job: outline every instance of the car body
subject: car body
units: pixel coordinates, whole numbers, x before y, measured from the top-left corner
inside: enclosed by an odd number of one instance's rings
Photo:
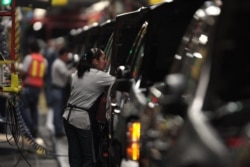
[[[107,50],[107,56],[110,57],[111,62],[110,63],[110,74],[115,75],[118,66],[123,65],[125,62],[129,54],[129,51],[132,46],[135,39],[141,27],[144,22],[147,15],[148,9],[149,8],[143,7],[142,7],[138,9],[138,10],[121,14],[117,15],[115,19],[114,27],[114,31],[110,37],[110,41],[109,42],[106,46],[105,50]]]
[[[70,33],[66,36],[66,40],[69,46],[75,54],[81,54],[85,52],[87,50],[93,47],[97,47],[102,49],[104,50],[111,34],[113,33],[114,29],[114,20],[108,20],[100,24],[96,23],[91,24],[93,25],[85,26],[80,29],[72,29]]]
[[[129,54],[130,50],[129,50],[132,46],[143,23],[144,23],[147,13],[148,9],[144,7],[142,7],[135,11],[130,12],[117,15],[114,24],[114,30],[109,39],[104,50],[108,63],[106,71],[112,75],[117,75],[117,69],[120,65],[125,64],[126,59]],[[119,154],[117,155],[113,155],[115,154],[112,149],[114,147],[113,136],[113,115],[110,110],[112,105],[110,99],[112,95],[108,93],[107,113],[108,131],[109,151],[108,155],[109,161],[109,166],[117,166],[120,162],[119,158],[120,160]]]

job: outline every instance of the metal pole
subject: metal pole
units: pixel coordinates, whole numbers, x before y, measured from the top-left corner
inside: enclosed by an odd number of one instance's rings
[[[16,61],[16,57],[15,53],[16,55],[15,48],[15,43],[16,27],[15,29],[16,25],[15,21],[16,15],[15,17],[16,5],[16,0],[12,0],[11,9],[11,18],[12,22],[11,31],[11,38],[10,53],[10,57],[13,62],[15,62]],[[11,72],[15,73],[13,72],[15,72],[15,68],[14,63],[12,63],[11,66]]]

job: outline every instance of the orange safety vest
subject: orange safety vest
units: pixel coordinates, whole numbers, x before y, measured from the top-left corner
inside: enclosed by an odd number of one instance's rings
[[[26,84],[32,86],[38,87],[42,87],[44,82],[45,68],[45,63],[44,58],[41,54],[35,53],[31,54],[31,56],[32,59],[29,67],[28,74],[26,80]]]

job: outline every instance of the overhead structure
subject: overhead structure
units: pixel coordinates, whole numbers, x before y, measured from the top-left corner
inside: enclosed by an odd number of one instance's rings
[[[53,0],[52,3],[57,3],[57,6],[53,6],[46,10],[45,16],[41,18],[34,17],[29,21],[24,33],[28,35],[32,35],[38,38],[45,40],[45,41],[49,39],[66,36],[68,35],[72,29],[81,29],[85,26],[93,25],[91,24],[96,23],[102,23],[111,17],[109,15],[105,9],[109,6],[109,1],[91,1],[87,1],[81,2],[74,0]],[[33,24],[39,23],[43,26],[38,30],[33,29]],[[62,5],[67,2],[69,4],[65,6]]]
[[[26,7],[39,8],[43,8],[45,9],[51,7],[71,6],[80,6],[87,7],[94,3],[95,3],[101,0],[18,0],[16,3],[17,6]],[[12,1],[10,0],[1,0],[4,1]]]

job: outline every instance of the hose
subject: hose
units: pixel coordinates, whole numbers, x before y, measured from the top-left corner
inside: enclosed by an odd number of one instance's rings
[[[20,136],[22,136],[27,139],[30,145],[35,149],[37,154],[41,155],[45,155],[51,153],[53,153],[52,152],[48,150],[43,146],[37,143],[35,139],[32,135],[30,131],[26,125],[21,114],[21,110],[22,108],[21,106],[22,102],[18,95],[13,95],[8,99],[7,108],[7,117],[6,122],[7,120],[7,125],[9,125],[9,128],[12,136],[14,140],[16,145],[18,145],[20,138]]]

